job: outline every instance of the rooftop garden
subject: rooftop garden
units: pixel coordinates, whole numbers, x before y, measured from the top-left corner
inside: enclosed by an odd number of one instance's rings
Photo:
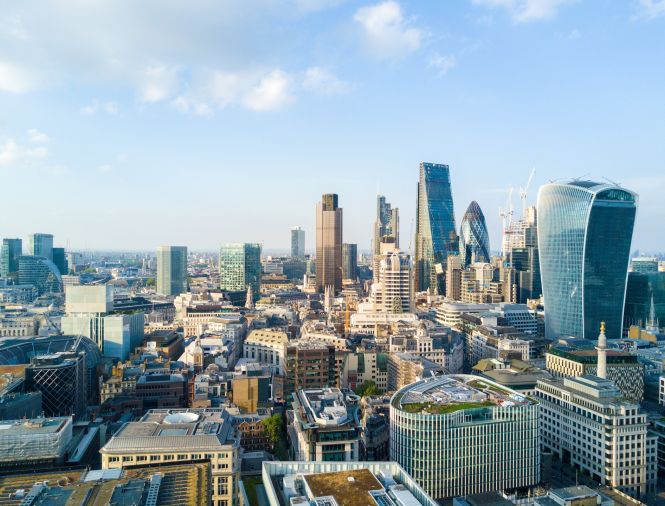
[[[420,413],[424,412],[428,414],[434,414],[438,415],[449,414],[461,410],[474,409],[493,406],[496,404],[491,401],[482,401],[480,402],[457,402],[446,404],[433,403],[433,402],[418,403],[402,404],[401,409],[409,413]]]

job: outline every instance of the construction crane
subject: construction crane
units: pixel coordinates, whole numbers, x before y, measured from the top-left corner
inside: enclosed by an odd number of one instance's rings
[[[505,208],[500,208],[500,215],[502,222],[502,247],[501,251],[503,256],[505,254],[506,236],[509,228],[512,223],[513,211],[512,199],[513,187],[510,187],[508,191],[508,196]]]
[[[522,210],[522,219],[525,219],[526,203],[527,193],[531,183],[536,170],[534,166],[532,169],[526,185],[524,188],[520,187],[520,195]]]

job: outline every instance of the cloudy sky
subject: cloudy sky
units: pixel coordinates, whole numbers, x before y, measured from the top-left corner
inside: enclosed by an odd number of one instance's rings
[[[535,201],[538,186],[549,180],[576,177],[610,178],[641,194],[634,246],[647,250],[665,250],[665,0],[450,0],[442,1],[262,0],[50,0],[5,1],[0,12],[0,237],[23,237],[34,231],[54,233],[57,243],[76,249],[151,249],[160,244],[184,244],[193,249],[212,249],[227,241],[261,241],[267,249],[288,247],[290,227],[301,224],[308,232],[308,248],[313,247],[314,207],[322,192],[338,192],[344,212],[344,240],[369,248],[377,191],[401,209],[404,249],[412,234],[419,161],[450,164],[458,223],[470,200],[477,200],[486,214],[494,249],[498,248],[500,232],[499,208],[505,205],[509,186],[515,187],[514,206],[519,213],[519,187],[525,185],[532,167],[537,171],[527,199]]]

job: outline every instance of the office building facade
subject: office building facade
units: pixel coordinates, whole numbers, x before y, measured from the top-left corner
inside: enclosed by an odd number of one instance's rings
[[[220,249],[219,263],[220,283],[220,289],[233,292],[245,291],[251,286],[254,301],[259,299],[261,287],[261,245],[257,243],[237,243],[233,244],[225,244]]]
[[[460,228],[460,242],[459,249],[465,268],[474,263],[490,263],[490,247],[489,236],[484,215],[480,207],[476,201],[472,201],[465,213],[462,220]]]
[[[301,260],[305,258],[305,231],[301,227],[297,226],[291,229],[291,257],[294,259],[301,259]]]
[[[0,252],[0,277],[6,278],[12,276],[17,276],[19,268],[18,259],[22,254],[22,239],[17,239],[6,238],[2,240],[2,244]]]
[[[62,275],[67,275],[69,272],[67,256],[64,248],[59,247],[52,249],[53,258],[53,262],[56,266],[61,274]]]
[[[552,340],[564,335],[593,339],[601,321],[605,321],[608,335],[612,338],[621,337],[629,257],[638,200],[637,194],[614,185],[588,181],[573,181],[569,183],[551,183],[541,187],[538,196],[538,242],[545,309],[545,335]]]
[[[386,255],[382,255],[378,267],[378,271],[375,275],[375,279],[370,291],[370,302],[375,311],[386,313],[406,313],[413,312],[415,308],[411,257],[407,254],[399,251],[394,251]]]
[[[183,246],[158,246],[156,255],[157,263],[156,290],[158,294],[166,296],[173,296],[187,292],[187,248]]]
[[[318,292],[323,292],[326,286],[332,286],[336,292],[342,289],[342,250],[343,216],[342,210],[338,205],[338,196],[334,194],[323,194],[321,202],[317,203],[316,212],[316,284]]]
[[[442,293],[445,289],[445,285],[440,286],[439,279],[446,277],[436,275],[444,272],[448,255],[459,253],[459,243],[456,230],[449,168],[447,165],[427,163],[422,162],[420,166],[420,177],[418,185],[415,245],[415,290],[418,292],[432,289],[435,293]]]
[[[58,293],[62,291],[62,281],[60,272],[53,262],[45,257],[33,256],[22,256],[18,258],[19,264],[19,272],[18,279],[20,285],[32,285],[36,288],[39,295],[47,293]]]
[[[357,259],[358,257],[357,244],[343,243],[342,246],[342,271],[343,279],[350,279],[355,280],[357,276]]]
[[[33,233],[28,238],[28,251],[29,255],[47,258],[49,260],[53,261],[53,234]]]
[[[392,208],[391,204],[387,202],[385,196],[377,195],[377,201],[376,220],[374,226],[373,251],[375,255],[381,254],[381,243],[387,240],[394,244],[395,248],[399,248],[399,212],[398,208]]]

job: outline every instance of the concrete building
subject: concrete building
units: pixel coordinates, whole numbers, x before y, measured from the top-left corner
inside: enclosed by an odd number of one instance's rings
[[[23,310],[9,310],[0,312],[0,337],[11,337],[36,336],[39,328],[39,315]]]
[[[317,203],[316,212],[316,284],[318,292],[323,292],[326,286],[332,286],[336,292],[342,289],[342,259],[343,211],[338,206],[338,194],[323,194],[321,202]]]
[[[354,390],[365,382],[373,381],[380,392],[386,392],[388,388],[388,354],[372,351],[361,352],[345,353],[339,374],[341,387]]]
[[[461,322],[461,314],[473,314],[477,315],[489,311],[493,305],[489,304],[470,304],[449,300],[445,300],[436,307],[436,321],[442,325],[453,328]]]
[[[657,478],[656,435],[649,432],[647,416],[638,404],[623,400],[620,391],[612,381],[594,376],[570,377],[537,381],[536,396],[540,400],[541,442],[543,449],[555,453],[563,462],[588,473],[595,480],[604,485],[616,488],[632,496],[641,497],[655,490]]]
[[[248,359],[255,360],[259,363],[269,365],[275,374],[283,375],[285,371],[285,358],[286,346],[289,342],[289,337],[287,333],[282,331],[271,329],[252,330],[244,342],[243,357]]]
[[[284,397],[287,402],[291,401],[293,395],[300,387],[307,390],[312,389],[331,387],[336,384],[336,357],[334,345],[318,341],[291,341],[285,347],[285,364]]]
[[[175,296],[181,293],[187,292],[188,281],[187,260],[187,247],[183,246],[158,246],[156,255],[157,263],[156,290],[158,294],[165,296]]]
[[[66,452],[72,440],[73,422],[70,416],[51,418],[38,418],[14,420],[4,420],[0,426],[0,469],[30,466],[34,468],[53,465],[62,465],[66,459]]]
[[[102,469],[134,468],[149,465],[172,464],[185,464],[204,461],[210,462],[212,478],[212,506],[229,506],[234,504],[239,492],[238,486],[240,470],[240,437],[233,427],[230,414],[225,409],[203,409],[201,410],[151,410],[138,422],[126,422],[101,449]]]
[[[438,374],[442,374],[445,372],[442,366],[420,356],[407,353],[391,353],[388,357],[388,387],[387,391],[393,392],[405,386],[432,376]]]
[[[397,250],[379,256],[378,271],[374,275],[374,281],[371,286],[369,300],[374,311],[385,313],[411,313],[415,311],[412,266],[410,256]]]
[[[359,405],[360,397],[352,394],[343,394],[338,388],[304,389],[299,388],[294,396],[293,405],[293,421],[289,428],[292,458],[299,461],[338,462],[358,461],[359,453]]]
[[[540,457],[537,402],[488,380],[466,375],[452,375],[426,379],[403,387],[392,397],[390,410],[391,458],[403,467],[426,492],[438,500],[500,490],[526,490],[540,482]]]
[[[548,372],[533,365],[527,362],[515,359],[498,358],[489,358],[481,360],[472,368],[473,372],[492,381],[504,387],[515,391],[524,395],[534,395],[537,382],[542,379],[551,379],[552,375]]]
[[[25,305],[32,303],[37,298],[38,294],[37,288],[32,285],[29,284],[25,285],[12,285],[4,287],[0,287],[0,303],[5,303]]]
[[[446,374],[454,374],[462,372],[464,364],[464,343],[463,334],[446,327],[434,326],[427,326],[425,322],[421,320],[415,329],[413,327],[404,329],[388,336],[388,352],[393,353],[408,353],[422,357],[441,366]]]

